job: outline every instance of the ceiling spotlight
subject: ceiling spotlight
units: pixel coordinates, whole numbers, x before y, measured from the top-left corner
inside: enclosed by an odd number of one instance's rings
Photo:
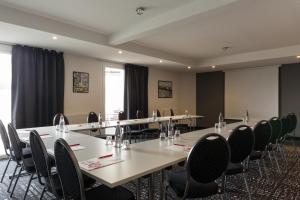
[[[138,7],[136,10],[137,15],[141,15],[144,14],[145,8],[143,7]]]
[[[56,36],[52,36],[53,41],[54,40],[57,40],[59,38]]]
[[[122,50],[119,50],[118,53],[121,54],[123,53]]]
[[[300,59],[300,55],[296,56],[298,58],[296,59]]]
[[[160,59],[159,62],[162,63],[164,61]]]
[[[214,65],[210,67],[213,68],[213,69],[217,67]]]
[[[188,66],[187,69],[191,69],[191,66]]]

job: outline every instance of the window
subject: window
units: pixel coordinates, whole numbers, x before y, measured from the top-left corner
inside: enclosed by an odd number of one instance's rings
[[[0,67],[1,71],[0,76],[0,97],[1,101],[0,106],[0,118],[7,128],[7,124],[11,122],[11,69],[11,55],[10,53],[6,53],[0,52]],[[0,140],[0,156],[4,155],[3,143]]]
[[[118,114],[119,112],[124,110],[124,69],[118,68],[114,68],[106,67],[105,70],[105,116],[106,120],[117,120],[118,118]]]

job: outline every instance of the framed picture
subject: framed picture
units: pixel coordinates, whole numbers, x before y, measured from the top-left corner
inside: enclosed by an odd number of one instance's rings
[[[158,80],[158,98],[172,98],[172,81],[164,81]]]
[[[83,72],[79,72],[73,71],[73,93],[88,93],[89,91],[89,73]]]

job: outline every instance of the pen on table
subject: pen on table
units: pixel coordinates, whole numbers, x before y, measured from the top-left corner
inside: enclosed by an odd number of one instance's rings
[[[69,147],[79,146],[81,144],[72,144],[68,146],[71,146]]]
[[[179,144],[175,144],[174,145],[181,146],[185,146],[187,145]]]
[[[107,155],[106,155],[98,157],[98,159],[105,158],[113,156],[113,154],[109,154]]]

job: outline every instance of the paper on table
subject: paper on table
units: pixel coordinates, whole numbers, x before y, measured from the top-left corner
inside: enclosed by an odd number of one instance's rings
[[[85,170],[87,170],[89,171],[93,170],[107,166],[122,162],[123,160],[119,158],[111,157],[108,157],[104,158],[95,158],[84,161],[79,162],[79,166]]]
[[[191,148],[191,147],[184,145],[172,145],[165,148],[168,150],[179,152],[189,152]]]
[[[86,149],[86,147],[84,146],[78,145],[74,145],[76,146],[71,146],[71,149],[74,151],[83,150],[81,149]]]
[[[53,136],[49,134],[42,134],[40,135],[41,139],[43,139],[52,138]],[[22,137],[22,140],[29,141],[29,136],[25,137]]]

